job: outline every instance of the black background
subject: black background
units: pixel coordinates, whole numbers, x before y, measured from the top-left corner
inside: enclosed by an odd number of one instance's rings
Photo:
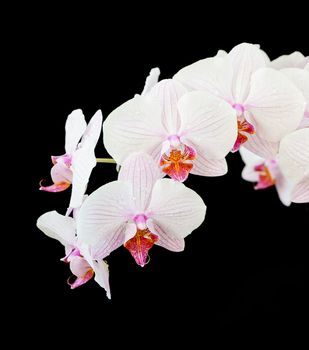
[[[91,15],[56,14],[50,18],[44,15],[24,22],[11,44],[14,50],[12,86],[19,97],[18,103],[22,110],[17,119],[21,136],[18,151],[22,156],[18,164],[18,180],[26,191],[20,199],[21,212],[20,219],[15,218],[23,252],[19,256],[22,267],[15,277],[18,287],[17,309],[14,324],[30,325],[29,339],[33,341],[41,328],[47,333],[47,339],[57,338],[61,333],[70,334],[70,343],[90,338],[114,339],[117,345],[123,336],[131,344],[141,345],[138,340],[144,334],[151,343],[167,336],[171,343],[176,340],[206,341],[213,331],[219,331],[218,341],[231,332],[240,339],[245,333],[254,333],[253,341],[268,333],[298,338],[305,332],[305,282],[307,278],[305,267],[309,206],[293,204],[289,209],[281,204],[274,189],[254,192],[252,184],[243,181],[240,176],[243,165],[238,154],[228,156],[229,172],[225,177],[203,178],[191,175],[185,185],[199,192],[208,207],[205,223],[186,239],[186,250],[181,253],[173,253],[156,246],[150,251],[151,262],[141,269],[123,247],[108,256],[112,301],[106,299],[104,291],[92,281],[71,292],[65,281],[70,274],[69,267],[59,261],[64,252],[59,243],[44,236],[35,226],[36,219],[46,211],[55,210],[64,214],[69,200],[70,192],[51,194],[38,191],[39,181],[44,178],[49,179],[50,155],[62,154],[64,150],[64,126],[67,115],[76,108],[82,108],[87,120],[100,108],[105,118],[115,108],[143,89],[145,79],[151,68],[158,66],[162,70],[161,79],[171,77],[182,67],[202,58],[215,55],[218,49],[230,50],[234,45],[244,41],[260,44],[272,59],[282,54],[299,50],[308,56],[309,50],[304,19],[292,14],[278,22],[264,8],[258,20],[248,15],[225,11],[229,19],[221,18],[221,12],[204,11],[198,20],[190,13],[185,16],[167,15],[164,8],[160,8],[156,19],[150,18],[151,9],[146,16],[131,17],[122,7],[121,14],[92,10]],[[99,165],[94,171],[89,184],[89,193],[117,177],[114,165]],[[107,156],[101,137],[96,150],[97,156]],[[118,330],[118,337],[111,336],[110,330]]]

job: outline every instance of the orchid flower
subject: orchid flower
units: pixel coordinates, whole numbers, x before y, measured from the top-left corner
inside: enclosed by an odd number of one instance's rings
[[[305,57],[302,53],[296,51],[288,55],[283,55],[274,60],[270,62],[269,66],[272,68],[279,70],[287,68],[299,68],[303,69],[306,67],[307,70],[309,70],[309,56]]]
[[[65,139],[65,154],[60,156],[51,156],[54,165],[51,170],[51,178],[55,184],[48,186],[41,186],[40,190],[51,192],[59,192],[67,189],[72,183],[72,193],[70,203],[70,208],[77,208],[81,205],[88,181],[92,170],[96,164],[96,160],[94,150],[101,132],[102,119],[102,115],[100,110],[95,113],[87,126],[82,111],[79,109],[74,111],[68,116],[65,127],[66,132]]]
[[[302,129],[294,132],[284,137],[281,142],[278,154],[268,159],[264,159],[257,155],[242,147],[240,151],[241,156],[245,164],[242,174],[243,179],[252,182],[256,182],[255,190],[265,189],[274,185],[276,187],[279,197],[283,204],[288,206],[293,202],[309,202],[309,129]]]
[[[103,288],[106,289],[107,297],[110,298],[110,294],[108,266],[104,261],[100,260],[99,261],[92,259],[89,247],[84,244],[78,244],[76,237],[76,227],[75,220],[71,217],[60,215],[55,210],[44,214],[37,220],[37,227],[48,236],[57,240],[65,247],[65,252],[66,256],[61,260],[69,264],[75,280],[72,282],[72,277],[67,280],[72,289],[76,288],[86,283],[94,276],[95,281]]]
[[[222,103],[232,107],[229,117],[237,122],[238,128],[238,134],[234,141],[233,152],[237,151],[242,144],[246,144],[253,134],[269,143],[275,143],[290,132],[297,128],[303,116],[305,107],[305,100],[300,90],[282,73],[274,69],[267,67],[268,61],[267,55],[255,45],[244,43],[235,47],[225,56],[204,59],[184,68],[177,73],[174,78],[182,83],[191,90],[202,90],[220,99]]]
[[[202,92],[189,92],[178,82],[172,79],[163,80],[153,86],[159,75],[156,75],[156,80],[147,79],[146,86],[142,96],[138,95],[119,107],[110,114],[103,124],[104,145],[112,157],[120,164],[133,152],[139,151],[149,153],[157,164],[161,166],[161,170],[175,180],[182,182],[186,180],[189,173],[205,176],[218,176],[227,173],[227,165],[224,158],[233,145],[237,132],[236,120],[229,118],[234,109],[215,96]],[[152,84],[150,89],[150,80]]]
[[[188,235],[202,223],[205,217],[206,207],[199,195],[194,191],[188,188],[181,183],[168,179],[162,179],[158,167],[150,156],[144,153],[134,153],[124,161],[120,171],[118,180],[104,185],[94,192],[86,199],[81,207],[77,220],[77,236],[79,240],[90,246],[94,258],[101,260],[107,256],[114,250],[123,245],[128,249],[138,265],[143,266],[147,263],[148,252],[154,244],[161,246],[169,250],[177,252],[184,250],[184,238]]]

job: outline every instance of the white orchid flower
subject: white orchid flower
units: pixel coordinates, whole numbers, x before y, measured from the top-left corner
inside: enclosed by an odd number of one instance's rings
[[[103,124],[104,143],[107,150],[117,163],[122,164],[127,156],[136,151],[146,152],[151,155],[164,172],[177,181],[184,181],[190,172],[194,174],[206,176],[218,176],[227,173],[227,165],[224,158],[232,146],[237,134],[237,126],[236,121],[229,117],[234,109],[215,96],[202,92],[189,92],[177,81],[170,79],[161,81],[153,86],[159,75],[153,75],[154,79],[148,79],[142,96],[138,95],[119,107],[110,114]]]
[[[104,261],[100,260],[99,261],[95,260],[91,257],[90,250],[88,246],[84,244],[78,244],[76,236],[76,227],[75,220],[71,217],[60,215],[55,210],[44,214],[37,220],[37,227],[48,236],[57,240],[65,247],[65,252],[66,256],[61,260],[70,264],[70,268],[74,276],[74,281],[71,277],[67,280],[72,289],[76,288],[84,284],[94,276],[94,280],[103,288],[106,290],[107,296],[109,299],[111,297],[110,292],[108,266]]]
[[[300,203],[309,202],[309,129],[300,129],[284,137],[281,141],[278,154],[267,159],[261,157],[242,147],[240,153],[245,165],[241,176],[246,180],[252,182],[258,182],[254,189],[264,189],[269,187],[275,185],[280,199],[287,206],[294,202]]]
[[[287,68],[298,68],[303,69],[307,66],[309,69],[309,56],[305,56],[300,52],[296,51],[288,55],[283,55],[270,62],[269,65],[272,68],[279,70]]]
[[[193,90],[202,90],[220,98],[222,102],[232,107],[230,118],[237,121],[238,127],[238,135],[232,151],[236,151],[243,144],[255,133],[258,138],[262,138],[267,143],[277,143],[287,134],[297,128],[303,116],[305,107],[305,100],[300,90],[282,73],[274,69],[267,67],[268,61],[267,55],[255,45],[244,43],[233,48],[226,56],[204,59],[184,68],[177,73],[174,78]]]
[[[77,238],[91,247],[94,258],[101,260],[123,244],[130,252],[138,265],[144,266],[147,262],[149,248],[156,244],[172,251],[182,251],[184,247],[184,238],[203,223],[206,211],[206,207],[199,195],[194,191],[188,188],[181,183],[168,179],[161,179],[159,169],[150,156],[144,153],[134,153],[122,165],[118,180],[104,185],[90,195],[82,205],[77,220]]]
[[[54,183],[52,186],[41,186],[40,190],[51,192],[59,192],[65,190],[72,184],[72,191],[70,203],[70,208],[77,208],[82,204],[83,198],[89,179],[91,173],[96,164],[96,159],[94,150],[101,132],[102,120],[102,114],[100,110],[96,112],[87,126],[82,111],[79,109],[74,111],[68,116],[65,127],[66,132],[65,137],[65,154],[61,156],[52,156],[52,161],[54,165],[51,170],[51,177]]]

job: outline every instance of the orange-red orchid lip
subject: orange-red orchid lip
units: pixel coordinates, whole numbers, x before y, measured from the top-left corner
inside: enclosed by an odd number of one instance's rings
[[[135,260],[137,264],[143,267],[146,263],[147,265],[148,252],[158,240],[158,236],[150,232],[148,228],[142,230],[141,229],[137,229],[137,231],[134,237],[127,241],[124,245],[126,249],[128,249]]]
[[[162,167],[163,172],[170,176],[173,179],[182,182],[186,180],[189,174],[193,167],[192,161],[196,158],[196,152],[193,148],[186,145],[181,145],[181,148],[172,148],[169,152],[169,154],[165,153],[161,156],[160,162],[160,166]]]
[[[65,181],[52,184],[54,185],[47,186],[43,186],[41,185],[43,180],[40,182],[40,186],[39,190],[48,192],[52,192],[54,193],[63,191],[70,187],[71,183],[69,182],[65,182]]]

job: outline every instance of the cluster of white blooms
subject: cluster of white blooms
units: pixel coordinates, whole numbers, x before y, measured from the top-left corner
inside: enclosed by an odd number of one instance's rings
[[[183,184],[190,174],[205,176],[220,176],[228,173],[226,154],[239,150],[245,165],[242,175],[244,179],[256,183],[255,189],[262,189],[275,185],[282,203],[286,205],[309,202],[309,59],[298,52],[280,57],[273,61],[256,45],[244,43],[233,48],[229,53],[220,50],[216,56],[198,61],[182,69],[171,79],[159,80],[159,68],[152,69],[147,79],[143,92],[115,109],[103,122],[103,136],[104,146],[113,159],[96,159],[94,150],[102,130],[102,115],[99,110],[87,124],[81,110],[75,110],[68,116],[66,124],[65,155],[52,157],[53,166],[51,170],[52,185],[39,187],[43,191],[54,192],[63,191],[72,185],[72,195],[66,215],[61,215],[55,211],[45,213],[38,219],[37,226],[47,235],[58,240],[64,245],[66,254],[62,261],[69,263],[73,276],[67,281],[73,289],[85,283],[94,276],[95,281],[105,289],[110,299],[108,266],[104,259],[114,250],[123,245],[141,267],[148,263],[148,251],[155,244],[173,251],[182,251],[184,247],[184,238],[203,223],[206,212],[206,207],[201,197]],[[106,184],[87,196],[85,194],[90,175],[97,162],[115,162],[120,169],[117,180]]]

